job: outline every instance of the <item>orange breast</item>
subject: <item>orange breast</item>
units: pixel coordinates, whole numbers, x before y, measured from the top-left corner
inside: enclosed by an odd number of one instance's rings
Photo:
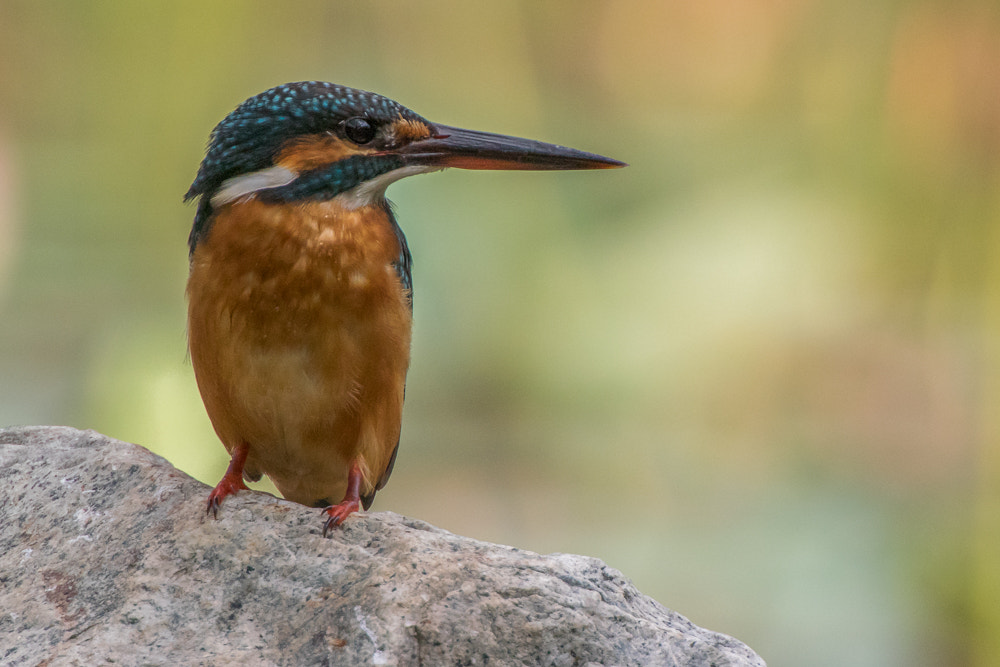
[[[406,294],[392,264],[401,252],[387,211],[374,206],[350,211],[334,201],[275,206],[252,199],[225,206],[217,213],[210,233],[195,249],[188,286],[190,351],[198,385],[215,430],[228,450],[242,441],[250,447],[246,470],[251,475],[267,474],[288,499],[307,504],[338,501],[344,493],[349,462],[358,459],[364,476],[362,496],[371,492],[388,464],[399,437],[405,377],[409,360],[411,318]]]

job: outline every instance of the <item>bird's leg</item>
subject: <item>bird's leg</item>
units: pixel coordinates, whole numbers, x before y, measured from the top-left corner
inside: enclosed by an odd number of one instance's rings
[[[223,477],[210,494],[207,503],[207,512],[217,518],[219,506],[224,498],[235,493],[240,490],[247,490],[248,488],[243,480],[243,470],[249,450],[247,442],[239,442],[231,452],[231,460],[227,470]]]
[[[329,531],[341,523],[351,514],[359,510],[360,506],[360,487],[362,475],[359,463],[355,460],[351,464],[348,474],[347,489],[344,498],[339,504],[330,506],[323,511],[329,515],[324,525],[323,536],[325,537]]]

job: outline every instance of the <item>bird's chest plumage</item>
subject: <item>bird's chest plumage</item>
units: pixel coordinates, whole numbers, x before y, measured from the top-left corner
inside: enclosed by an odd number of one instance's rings
[[[249,444],[248,472],[268,474],[287,498],[310,504],[339,495],[346,479],[346,463],[360,456],[367,481],[373,486],[387,464],[398,439],[405,377],[409,358],[411,316],[407,294],[393,264],[400,257],[400,244],[387,210],[377,207],[349,210],[333,201],[274,206],[253,199],[225,207],[217,213],[210,234],[195,248],[189,282],[189,341],[196,377],[214,426],[228,449],[242,442]]]

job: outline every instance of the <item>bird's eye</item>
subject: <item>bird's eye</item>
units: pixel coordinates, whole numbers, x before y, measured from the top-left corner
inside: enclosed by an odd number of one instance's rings
[[[376,132],[375,128],[367,119],[360,117],[353,117],[348,119],[344,123],[344,130],[346,137],[356,144],[366,144],[374,139]]]

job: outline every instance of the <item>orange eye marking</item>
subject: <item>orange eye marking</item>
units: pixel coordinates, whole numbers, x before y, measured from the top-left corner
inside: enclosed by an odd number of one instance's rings
[[[427,138],[431,136],[430,130],[425,124],[415,121],[404,119],[399,119],[394,122],[393,127],[396,137],[401,140],[408,141],[418,140]]]

